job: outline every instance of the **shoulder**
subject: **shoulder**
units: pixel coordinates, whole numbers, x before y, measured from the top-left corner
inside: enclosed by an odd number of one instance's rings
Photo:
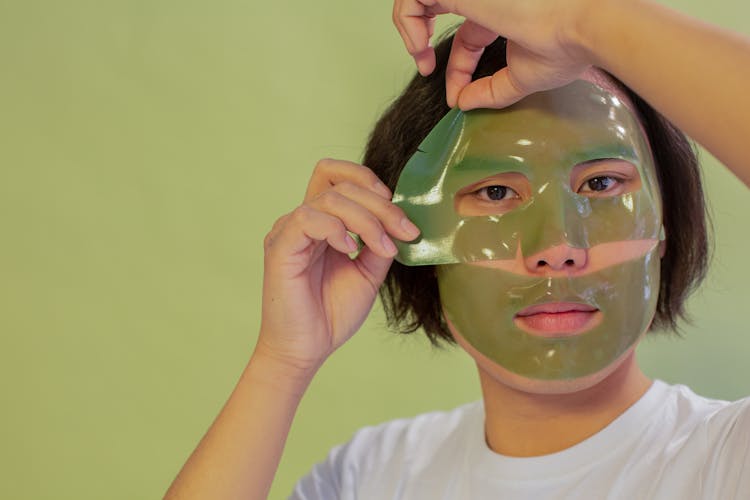
[[[315,465],[310,473],[298,482],[293,498],[346,498],[351,491],[363,492],[377,487],[383,495],[383,489],[398,484],[406,478],[414,478],[429,470],[430,475],[439,473],[440,464],[447,464],[453,461],[458,450],[471,440],[470,436],[475,433],[482,434],[484,414],[482,402],[473,402],[448,411],[437,411],[423,414],[410,418],[397,419],[374,426],[365,427],[356,432],[350,441],[332,449],[324,461]]]
[[[750,460],[750,397],[734,401],[727,401],[708,398],[695,394],[690,388],[680,385],[669,386],[664,384],[666,416],[655,426],[654,432],[662,432],[661,436],[651,435],[653,443],[664,439],[661,457],[667,458],[663,477],[667,477],[670,470],[683,483],[686,476],[695,475],[698,488],[705,492],[713,492],[712,498],[745,498],[750,488],[750,477],[745,469]]]
[[[750,417],[750,397],[743,398],[735,401],[729,401],[705,397],[697,394],[688,387],[683,385],[670,385],[659,381],[654,382],[662,385],[663,389],[661,393],[668,403],[671,410],[677,421],[692,424],[705,425],[718,430],[733,425],[738,422],[747,421]]]
[[[673,431],[678,435],[685,433],[698,433],[709,442],[724,437],[741,434],[750,428],[750,398],[745,398],[735,401],[729,401],[705,397],[697,394],[688,387],[683,385],[670,385],[657,380],[655,384],[656,388],[655,394],[661,402],[662,408],[665,413],[662,421],[664,425],[672,427]]]
[[[393,420],[376,426],[368,427],[359,430],[348,444],[350,454],[358,455],[365,451],[372,458],[376,459],[381,452],[390,457],[397,453],[420,453],[426,451],[433,451],[448,439],[463,435],[473,429],[476,421],[480,426],[484,418],[482,402],[473,402],[448,411],[438,411],[422,414],[415,417]]]

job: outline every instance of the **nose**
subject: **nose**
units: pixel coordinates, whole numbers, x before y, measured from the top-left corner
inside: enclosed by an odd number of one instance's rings
[[[568,270],[572,271],[581,269],[587,264],[588,254],[587,249],[583,248],[575,248],[565,244],[559,244],[548,248],[528,257],[523,258],[528,271],[536,273],[548,271],[563,271]]]

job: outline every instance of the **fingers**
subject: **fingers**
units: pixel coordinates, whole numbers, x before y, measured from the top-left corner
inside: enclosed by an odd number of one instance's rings
[[[363,273],[368,277],[368,281],[373,284],[376,291],[385,279],[392,262],[392,258],[385,259],[372,252],[369,248],[365,247],[359,254],[355,262]]]
[[[317,196],[321,193],[342,182],[349,182],[360,186],[366,189],[370,189],[384,198],[390,200],[392,196],[390,189],[368,168],[356,163],[342,160],[322,159],[317,164],[311,177],[305,196],[305,201],[309,201]]]
[[[489,77],[481,78],[467,85],[459,92],[458,103],[459,109],[466,110],[477,108],[502,108],[508,106],[533,93],[563,86],[580,77],[590,66],[585,61],[563,60],[559,57],[548,57],[540,53],[535,52],[509,40],[507,44],[506,57],[509,65]]]
[[[465,111],[476,108],[502,108],[520,100],[531,93],[544,88],[545,82],[548,79],[546,65],[539,56],[515,43],[509,40],[505,55],[509,65],[492,75],[476,80],[465,86],[460,92],[458,98],[458,107]],[[524,78],[518,78],[516,72],[523,71]]]
[[[329,214],[313,209],[306,205],[302,205],[290,213],[278,234],[267,244],[267,251],[277,245],[284,248],[286,253],[292,255],[304,253],[312,249],[315,242],[325,241],[332,247],[342,253],[350,253],[356,251],[357,247],[356,243],[348,234],[345,226],[341,220]]]
[[[394,0],[393,21],[422,75],[433,73],[436,64],[434,51],[430,44],[435,15],[451,12],[465,18],[455,36],[446,69],[446,99],[449,106],[468,110],[479,107],[501,108],[507,106],[536,91],[559,87],[575,79],[591,62],[583,59],[574,28],[586,13],[590,2],[552,1],[484,0],[480,1],[438,0]],[[471,77],[485,48],[497,38],[499,33],[508,40],[508,64],[513,70],[503,70],[490,78],[471,84]],[[517,64],[511,64],[510,53],[514,46]]]
[[[307,203],[310,207],[331,215],[341,220],[347,230],[357,234],[368,248],[381,257],[392,257],[398,252],[390,236],[407,241],[414,239],[419,233],[418,229],[407,219],[402,209],[390,202],[375,194],[352,183],[345,182],[339,184]]]
[[[483,27],[467,19],[458,29],[455,35],[446,69],[446,94],[447,102],[450,107],[456,107],[458,100],[460,91],[469,84],[482,54],[487,46],[497,39],[498,35],[494,32]]]
[[[380,182],[370,169],[350,162],[323,159],[318,165],[308,188],[305,203],[276,222],[266,239],[266,249],[283,248],[285,255],[303,254],[313,248],[314,253],[309,254],[307,258],[312,258],[323,250],[317,243],[324,242],[341,253],[352,253],[358,249],[348,232],[356,233],[375,256],[391,259],[398,252],[391,237],[406,241],[414,240],[420,232],[408,219],[402,209],[392,203],[390,190]]]
[[[459,94],[457,103],[460,109],[464,111],[477,108],[502,108],[510,105],[518,101],[530,93],[530,92],[521,88],[516,82],[510,70],[506,67],[489,77],[481,78],[464,87]]]
[[[435,54],[430,42],[434,27],[434,16],[448,12],[445,8],[441,7],[435,0],[395,0],[392,19],[403,40],[407,50],[414,59],[419,72],[424,76],[431,74],[435,67]]]

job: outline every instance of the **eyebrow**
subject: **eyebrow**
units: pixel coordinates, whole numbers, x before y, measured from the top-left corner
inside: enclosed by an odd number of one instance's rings
[[[531,169],[524,161],[521,157],[509,155],[502,158],[465,157],[459,162],[454,165],[453,169],[459,172],[467,173],[478,172],[490,172],[494,173],[517,172],[528,174]]]
[[[619,159],[634,162],[638,160],[638,156],[636,148],[632,143],[618,142],[593,147],[573,152],[565,158],[565,164],[571,167],[581,164],[598,161],[598,160]]]
[[[629,143],[620,142],[594,146],[574,151],[561,157],[560,163],[571,168],[580,164],[610,159],[618,159],[635,162],[639,159],[635,146]],[[468,173],[479,172],[484,173],[488,172],[493,173],[518,172],[527,175],[534,169],[534,165],[527,164],[521,156],[506,155],[499,158],[495,157],[465,157],[454,165],[453,169],[459,172]]]

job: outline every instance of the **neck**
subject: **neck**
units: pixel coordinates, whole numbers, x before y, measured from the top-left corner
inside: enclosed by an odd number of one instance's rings
[[[632,351],[612,373],[591,387],[571,393],[561,394],[538,394],[525,392],[509,387],[479,368],[479,372],[485,407],[485,428],[487,443],[494,452],[509,456],[526,457],[544,455],[560,451],[577,444],[601,430],[623,413],[647,391],[651,382],[642,372],[635,361]]]

